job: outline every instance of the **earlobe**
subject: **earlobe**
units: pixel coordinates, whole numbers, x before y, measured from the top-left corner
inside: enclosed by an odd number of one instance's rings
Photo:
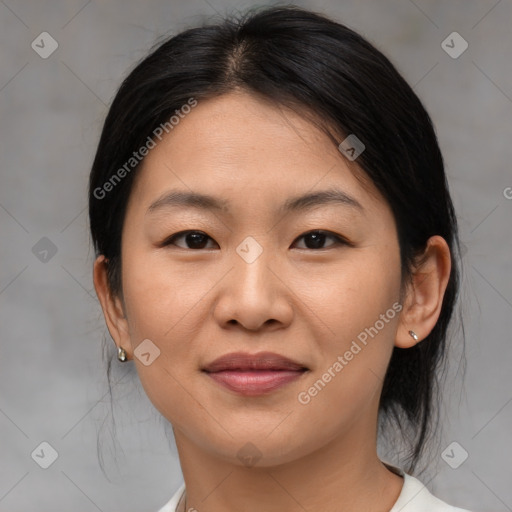
[[[415,345],[428,336],[434,327],[440,315],[444,296],[451,272],[451,259],[449,246],[443,238],[437,235],[428,240],[425,251],[418,259],[418,263],[414,270],[407,288],[405,305],[401,315],[394,346],[401,348],[409,348]]]
[[[127,358],[128,354],[127,347],[131,347],[127,321],[120,298],[112,295],[108,282],[107,275],[107,261],[104,255],[99,255],[94,262],[93,275],[94,286],[103,311],[108,330],[112,338],[118,347],[123,346],[127,352]]]

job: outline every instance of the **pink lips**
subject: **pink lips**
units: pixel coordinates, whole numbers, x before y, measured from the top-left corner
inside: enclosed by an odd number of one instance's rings
[[[255,396],[268,393],[302,376],[304,372],[308,370],[305,366],[283,356],[269,352],[263,352],[251,355],[247,353],[238,352],[225,355],[215,360],[203,369],[213,380],[233,391],[246,396]]]

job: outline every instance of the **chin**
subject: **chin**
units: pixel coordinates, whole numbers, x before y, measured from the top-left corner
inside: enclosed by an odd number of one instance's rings
[[[310,432],[314,442],[308,442],[307,438],[295,435],[288,430],[279,432],[279,428],[275,428],[283,418],[282,414],[278,422],[273,421],[271,427],[249,429],[244,425],[230,424],[229,433],[223,432],[222,437],[211,438],[206,431],[201,433],[205,436],[198,443],[205,450],[228,463],[243,467],[252,468],[263,467],[268,468],[287,464],[305,456],[316,448],[319,441],[318,432]],[[302,428],[301,435],[305,433]]]

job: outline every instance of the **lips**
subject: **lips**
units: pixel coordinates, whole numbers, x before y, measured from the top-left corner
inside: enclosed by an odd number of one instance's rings
[[[238,352],[224,355],[216,359],[211,363],[206,366],[203,370],[209,373],[213,373],[221,371],[238,370],[242,371],[269,370],[275,371],[284,370],[298,371],[307,369],[305,366],[281,355],[269,352],[263,352],[252,355],[247,353]]]
[[[215,360],[206,366],[202,370],[217,383],[237,393],[248,396],[254,396],[268,393],[277,389],[286,384],[295,380],[304,374],[309,369],[302,364],[278,354],[267,352],[261,352],[253,355],[246,353],[238,352],[225,355]]]

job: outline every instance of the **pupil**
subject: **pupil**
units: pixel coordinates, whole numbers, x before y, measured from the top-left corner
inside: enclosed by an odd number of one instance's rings
[[[206,240],[204,235],[200,233],[189,233],[186,238],[187,238],[187,243],[193,247],[194,248],[202,248],[205,244]]]
[[[324,234],[316,232],[314,233],[310,233],[306,238],[307,241],[309,236],[309,240],[312,240],[312,244],[305,243],[310,248],[321,248],[323,244],[325,238],[325,234]]]

